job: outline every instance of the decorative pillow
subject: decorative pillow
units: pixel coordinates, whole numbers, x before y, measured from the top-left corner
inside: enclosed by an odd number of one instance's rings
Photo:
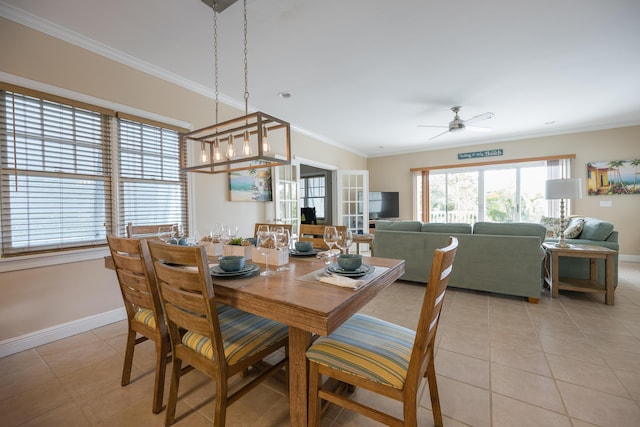
[[[547,230],[545,237],[548,238],[554,238],[558,236],[560,232],[560,218],[547,217],[543,216],[541,219],[541,224],[545,226]]]
[[[584,226],[585,220],[584,218],[577,218],[571,218],[571,219],[565,230],[564,234],[565,238],[570,239],[574,239],[578,237],[582,231]]]

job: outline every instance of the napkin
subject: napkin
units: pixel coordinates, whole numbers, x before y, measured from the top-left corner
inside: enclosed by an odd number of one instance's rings
[[[365,280],[352,279],[348,277],[336,275],[331,275],[329,276],[320,278],[320,282],[334,285],[353,289],[357,289],[365,284]]]

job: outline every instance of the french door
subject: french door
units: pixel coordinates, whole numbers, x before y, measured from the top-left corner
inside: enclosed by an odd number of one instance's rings
[[[336,204],[337,211],[336,214],[337,221],[333,221],[337,225],[344,225],[355,234],[364,234],[368,233],[369,226],[368,201],[368,170],[338,170],[336,175],[337,183],[336,187],[337,191]]]

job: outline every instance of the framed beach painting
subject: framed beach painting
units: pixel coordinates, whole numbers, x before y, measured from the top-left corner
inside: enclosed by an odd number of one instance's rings
[[[635,159],[595,162],[587,163],[587,184],[588,194],[592,196],[605,195],[617,195],[640,194],[640,158]]]
[[[273,200],[272,185],[272,173],[271,168],[258,168],[229,173],[229,185],[230,201],[239,201],[262,202]]]

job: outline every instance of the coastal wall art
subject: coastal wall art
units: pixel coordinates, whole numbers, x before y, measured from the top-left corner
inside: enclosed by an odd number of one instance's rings
[[[587,163],[587,186],[588,194],[592,196],[605,195],[619,195],[640,194],[640,155],[636,159],[605,161]]]
[[[272,201],[273,197],[272,192],[272,173],[271,168],[258,168],[241,171],[233,172],[229,172],[229,185],[230,201],[240,201],[259,202]]]

